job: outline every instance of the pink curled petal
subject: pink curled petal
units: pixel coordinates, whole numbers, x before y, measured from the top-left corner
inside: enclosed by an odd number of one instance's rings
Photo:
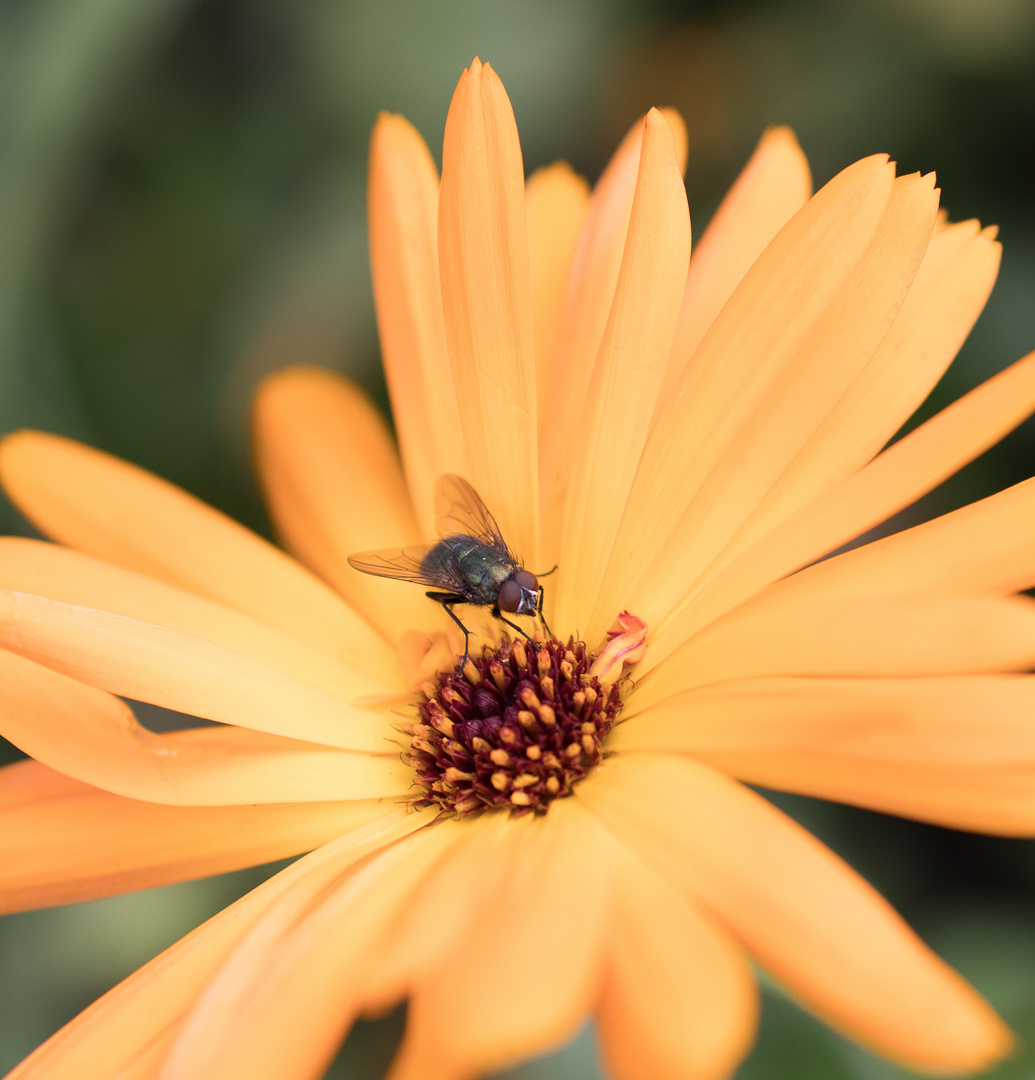
[[[623,610],[617,617],[611,628],[607,632],[608,642],[593,664],[590,673],[603,683],[615,683],[621,675],[623,667],[635,665],[642,659],[646,652],[647,623],[633,614]]]

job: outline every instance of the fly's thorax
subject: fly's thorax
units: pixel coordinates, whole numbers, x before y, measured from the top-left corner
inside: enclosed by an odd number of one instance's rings
[[[445,548],[459,570],[467,586],[466,592],[469,600],[476,604],[491,605],[495,603],[499,589],[503,583],[511,577],[518,568],[507,551],[486,545],[472,537],[460,535],[444,539],[435,548]]]

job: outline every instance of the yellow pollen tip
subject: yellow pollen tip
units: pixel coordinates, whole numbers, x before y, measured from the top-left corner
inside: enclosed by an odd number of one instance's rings
[[[529,686],[521,690],[520,695],[521,700],[529,710],[538,710],[541,704],[540,700],[533,690]]]

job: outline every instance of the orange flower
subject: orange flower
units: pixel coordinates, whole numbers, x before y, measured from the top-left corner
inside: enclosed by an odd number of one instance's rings
[[[685,141],[678,116],[652,111],[624,142],[593,192],[563,164],[525,178],[512,110],[497,76],[476,61],[461,79],[447,119],[441,186],[422,140],[400,117],[382,116],[373,135],[370,181],[371,245],[379,321],[403,464],[371,403],[346,381],[316,370],[285,371],[264,384],[257,402],[258,465],[288,556],[154,476],[62,439],[23,432],[2,444],[0,472],[13,501],[57,545],[9,537],[0,543],[0,731],[34,758],[0,771],[0,895],[7,910],[95,897],[310,852],[116,987],[14,1070],[15,1078],[316,1078],[356,1017],[410,999],[408,1029],[393,1080],[461,1079],[555,1045],[594,1013],[609,1069],[618,1080],[726,1077],[751,1045],[758,1007],[751,959],[835,1027],[887,1057],[930,1072],[976,1071],[1008,1052],[1012,1037],[991,1010],[846,864],[741,782],[797,791],[961,828],[1013,835],[1035,833],[1033,601],[1016,593],[1035,585],[1035,482],[1030,481],[934,521],[818,562],[916,499],[987,448],[1035,408],[1034,354],[882,450],[946,369],[992,288],[999,249],[987,229],[940,220],[932,177],[899,177],[883,155],[856,162],[811,198],[807,166],[789,131],[769,131],[690,258],[690,225],[681,177]],[[560,642],[502,644],[487,623],[464,680],[454,674],[444,613],[416,588],[355,573],[345,559],[356,550],[432,540],[434,479],[445,472],[469,478],[529,568],[560,567],[548,583],[546,615]],[[498,766],[486,791],[521,810],[520,791],[536,792],[546,812],[440,815],[399,757],[400,728],[407,762],[454,761],[432,792],[446,803]],[[157,736],[142,729],[116,694],[219,721],[221,725]],[[547,756],[573,796],[548,801]]]

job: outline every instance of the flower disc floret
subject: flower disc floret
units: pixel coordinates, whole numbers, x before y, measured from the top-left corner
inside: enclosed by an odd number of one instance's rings
[[[462,672],[446,671],[423,687],[424,700],[419,706],[421,722],[405,729],[413,738],[404,758],[414,769],[422,793],[420,801],[461,817],[490,808],[507,806],[513,813],[544,812],[552,800],[570,794],[574,784],[601,762],[603,739],[616,720],[621,703],[618,685],[605,685],[589,672],[593,660],[584,643],[570,638],[566,645],[555,638],[535,645],[506,640],[497,648],[485,647],[480,658],[470,657]]]

